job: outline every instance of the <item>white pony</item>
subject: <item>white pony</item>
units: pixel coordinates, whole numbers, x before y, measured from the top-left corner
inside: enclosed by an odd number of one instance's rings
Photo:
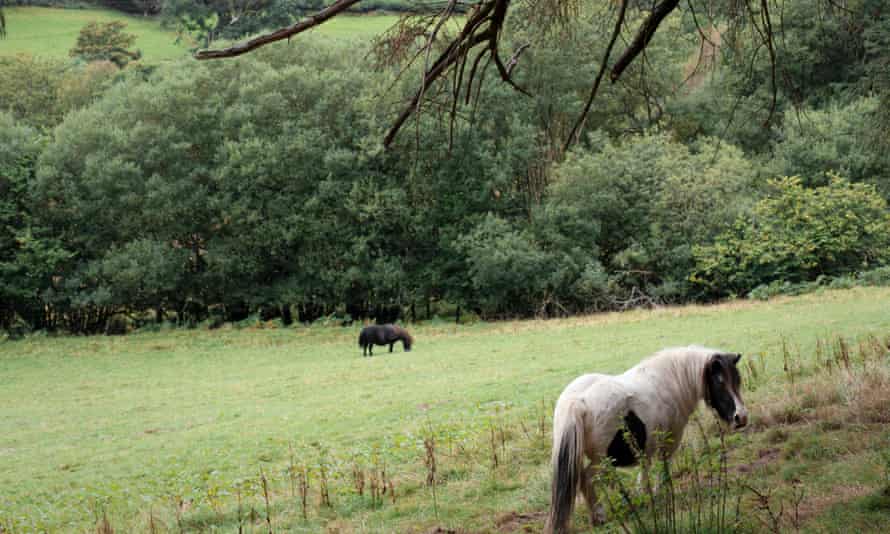
[[[689,418],[702,398],[723,421],[735,428],[746,426],[748,414],[740,395],[740,377],[736,366],[742,355],[696,346],[662,350],[619,376],[587,374],[577,378],[568,385],[557,401],[554,416],[552,459],[553,471],[551,505],[548,523],[548,533],[567,533],[578,488],[584,494],[594,525],[606,519],[602,506],[598,504],[592,482],[595,469],[603,458],[609,457],[616,466],[630,466],[636,463],[640,452],[650,458],[658,451],[660,456],[670,458],[678,447]],[[625,436],[634,438],[635,444],[625,442]],[[584,467],[584,455],[591,461]]]

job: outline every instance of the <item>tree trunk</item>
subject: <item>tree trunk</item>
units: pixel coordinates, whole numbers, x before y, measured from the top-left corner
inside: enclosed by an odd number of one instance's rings
[[[285,326],[290,326],[293,322],[293,317],[291,311],[290,304],[285,304],[281,306],[281,310],[282,324]]]

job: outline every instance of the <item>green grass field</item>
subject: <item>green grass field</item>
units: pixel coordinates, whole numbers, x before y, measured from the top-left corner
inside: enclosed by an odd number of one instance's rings
[[[516,417],[534,427],[543,400],[547,412],[563,387],[575,376],[590,371],[619,372],[662,347],[698,343],[740,351],[766,365],[758,391],[774,391],[782,373],[782,342],[810,354],[819,336],[890,333],[890,289],[854,289],[765,302],[736,302],[718,306],[638,311],[559,320],[510,322],[457,326],[446,323],[415,325],[416,350],[387,354],[380,346],[374,358],[362,358],[356,343],[358,328],[320,327],[273,328],[274,324],[216,330],[170,330],[119,337],[30,337],[23,341],[0,343],[0,527],[12,531],[81,531],[93,529],[97,509],[107,510],[121,532],[143,529],[148,511],[174,525],[173,496],[183,497],[182,513],[201,528],[216,525],[233,532],[233,487],[255,476],[261,466],[274,481],[279,531],[318,529],[323,522],[346,531],[401,531],[409,525],[441,524],[485,530],[497,514],[528,507],[539,510],[547,500],[546,444],[528,454],[521,484],[506,477],[493,487],[454,467],[443,492],[438,522],[415,480],[424,465],[418,458],[418,438],[426,428],[449,429],[451,437],[485,432],[493,417]],[[326,447],[341,464],[356,455],[367,458],[370,450],[385,451],[405,493],[399,504],[378,512],[364,508],[357,496],[335,498],[335,508],[303,525],[290,511],[285,470],[293,443],[299,455]],[[339,464],[337,485],[348,487],[347,466]]]
[[[152,62],[178,58],[188,54],[187,47],[176,44],[176,34],[162,29],[157,19],[126,15],[115,11],[100,9],[61,9],[34,7],[12,7],[5,10],[8,27],[8,36],[0,42],[0,55],[10,55],[24,53],[53,58],[68,58],[68,52],[74,45],[80,29],[90,21],[124,20],[128,24],[127,31],[137,35],[135,47],[143,51],[143,61]],[[313,29],[312,33],[339,38],[371,38],[383,32],[398,20],[395,15],[370,15],[338,17],[317,28]]]

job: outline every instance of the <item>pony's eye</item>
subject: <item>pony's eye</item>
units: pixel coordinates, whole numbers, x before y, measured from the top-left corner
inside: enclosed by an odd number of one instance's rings
[[[724,381],[724,377],[722,374],[718,374],[717,376],[716,374],[716,382],[722,384]]]

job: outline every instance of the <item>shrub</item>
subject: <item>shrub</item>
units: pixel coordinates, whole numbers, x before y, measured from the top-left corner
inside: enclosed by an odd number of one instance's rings
[[[861,285],[868,286],[890,286],[890,266],[885,266],[861,272],[858,277],[858,280]]]
[[[762,284],[751,290],[748,294],[748,299],[759,300],[767,300],[773,297],[782,295],[789,296],[795,296],[811,292],[821,286],[818,282],[806,283],[793,283],[781,280],[777,280],[769,284]]]
[[[135,42],[137,36],[123,32],[126,22],[114,21],[103,23],[93,21],[86,24],[79,33],[76,44],[69,52],[69,56],[80,58],[87,62],[98,61],[109,61],[122,68],[131,61],[138,60],[141,56],[141,52],[128,50]]]
[[[873,125],[868,119],[875,114],[879,105],[877,98],[862,98],[844,106],[834,105],[822,110],[805,110],[801,117],[791,116],[792,112],[788,112],[780,141],[774,147],[775,156],[772,163],[777,174],[788,176],[797,175],[802,177],[807,186],[824,186],[832,179],[829,171],[840,173],[853,182],[871,182],[881,186],[880,178],[890,173],[890,156],[877,152],[868,138],[872,135]]]
[[[687,300],[694,296],[687,278],[694,265],[693,245],[709,242],[732,226],[733,222],[751,209],[756,173],[739,149],[710,138],[699,139],[691,146],[682,145],[663,134],[634,135],[610,142],[599,132],[591,136],[592,144],[602,147],[595,151],[579,151],[571,155],[554,170],[555,179],[545,206],[549,213],[559,213],[566,222],[559,227],[564,237],[563,251],[576,242],[609,274],[610,287],[619,293],[645,292],[649,301],[672,302]],[[537,227],[548,222],[546,218],[536,217],[533,223]],[[599,283],[598,295],[602,293],[603,284]]]
[[[462,247],[466,252],[469,264],[469,275],[481,305],[489,315],[512,310],[521,310],[525,313],[533,313],[543,300],[545,289],[540,273],[547,272],[549,257],[524,234],[513,229],[502,219],[490,215],[462,240]]]
[[[731,230],[719,236],[712,245],[695,247],[696,269],[692,279],[719,294],[744,293],[762,284],[769,284],[779,281],[795,284],[816,279],[819,275],[836,276],[883,263],[890,259],[890,214],[885,201],[870,184],[854,184],[833,175],[830,183],[822,188],[806,189],[798,177],[783,178],[770,181],[771,192],[756,205],[751,215],[739,218]]]

